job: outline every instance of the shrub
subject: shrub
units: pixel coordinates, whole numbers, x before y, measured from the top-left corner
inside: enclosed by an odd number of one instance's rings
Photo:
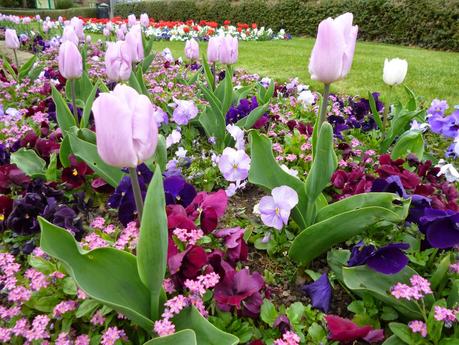
[[[359,35],[361,39],[395,44],[412,45],[429,48],[459,51],[459,0],[275,0],[271,1],[255,0],[244,0],[235,2],[228,0],[161,0],[131,3],[118,4],[115,9],[116,14],[125,17],[131,13],[138,15],[142,13],[148,13],[150,17],[160,20],[214,20],[221,23],[225,20],[230,20],[234,23],[241,22],[251,23],[255,22],[260,25],[268,26],[275,30],[285,28],[290,34],[315,36],[318,23],[326,17],[338,15],[347,11],[354,13],[355,21],[359,26]]]
[[[58,9],[68,9],[73,7],[73,0],[57,0],[55,3],[55,8]]]
[[[96,17],[96,8],[82,7],[73,8],[62,10],[48,10],[44,9],[44,10],[39,9],[29,10],[23,10],[15,9],[13,10],[1,8],[0,13],[7,14],[22,16],[34,16],[38,14],[43,18],[49,16],[53,19],[57,19],[60,15],[66,18],[70,18],[75,16],[88,17]]]
[[[0,0],[0,7],[8,7],[6,8],[20,7],[22,5],[22,1],[20,0]]]

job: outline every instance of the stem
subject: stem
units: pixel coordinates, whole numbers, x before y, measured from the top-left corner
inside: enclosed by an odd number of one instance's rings
[[[19,75],[19,65],[17,56],[16,49],[13,49],[14,56],[15,60],[16,67],[18,75]]]
[[[389,110],[390,111],[391,98],[392,90],[393,86],[389,86],[389,89],[386,102],[384,109],[383,120],[383,133],[385,133],[386,127],[387,129]]]
[[[212,63],[212,67],[213,79],[212,90],[215,90],[216,82],[216,62],[214,62]]]
[[[330,84],[324,84],[324,89],[322,103],[320,111],[319,125],[317,129],[319,131],[321,127],[321,126],[326,120],[327,107],[328,103],[328,99],[330,92]]]
[[[72,79],[71,82],[71,89],[72,101],[73,113],[77,127],[79,127],[79,123],[78,114],[76,103],[76,90],[75,79]]]
[[[142,218],[143,210],[143,201],[142,197],[136,168],[129,168],[129,173],[133,190],[136,207],[138,212],[139,220],[143,219]]]

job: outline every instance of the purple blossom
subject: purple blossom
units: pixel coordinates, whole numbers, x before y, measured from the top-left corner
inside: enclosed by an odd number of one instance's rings
[[[164,187],[166,202],[166,204],[180,204],[186,207],[191,203],[197,194],[195,188],[190,184],[186,182],[184,178],[180,175],[174,175],[165,178],[163,184],[164,182]]]
[[[427,111],[428,114],[435,116],[435,115],[442,116],[443,116],[445,112],[448,107],[447,101],[445,100],[434,99],[431,103],[431,105]]]
[[[323,273],[321,277],[314,282],[303,286],[303,291],[310,296],[312,302],[312,306],[320,310],[325,313],[328,313],[330,309],[330,304],[332,296],[332,288],[328,279],[327,273]]]
[[[172,118],[179,125],[187,125],[190,120],[196,117],[199,111],[194,102],[193,101],[181,100],[174,98],[174,103],[175,101],[176,106],[174,110]]]
[[[247,178],[250,167],[251,160],[244,150],[236,150],[232,148],[226,147],[223,152],[219,159],[218,166],[225,179],[232,182],[234,181],[243,180]]]
[[[260,201],[258,209],[262,220],[265,225],[272,227],[278,230],[282,229],[284,225],[287,225],[291,210],[298,204],[298,196],[295,190],[287,186],[275,187],[271,192],[271,196],[265,196]]]
[[[430,208],[424,208],[424,215],[419,219],[420,223],[419,230],[426,234],[427,240],[432,247],[444,249],[445,248],[451,248],[459,244],[459,212],[455,212],[450,210],[442,210]]]
[[[227,253],[229,261],[234,264],[239,261],[244,261],[247,259],[248,251],[248,247],[246,243],[243,238],[245,230],[239,227],[235,227],[237,228],[232,228],[219,230],[214,233],[215,237],[219,238],[223,238],[225,242],[225,246],[227,249]]]

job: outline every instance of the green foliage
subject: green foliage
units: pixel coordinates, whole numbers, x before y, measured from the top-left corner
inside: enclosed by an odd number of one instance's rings
[[[68,9],[73,7],[73,1],[71,0],[56,0],[55,3],[55,8],[58,9]]]
[[[233,23],[241,22],[252,23],[252,22],[278,30],[282,28],[294,35],[302,35],[315,36],[319,22],[328,17],[334,17],[345,12],[350,12],[354,14],[355,22],[359,27],[359,37],[365,40],[407,45],[415,45],[423,47],[459,51],[459,23],[457,19],[459,8],[457,0],[339,0],[317,1],[291,0],[276,0],[272,1],[254,0],[233,1],[225,0],[207,1],[189,0],[179,0],[175,1],[161,0],[118,4],[115,9],[116,14],[126,17],[131,13],[138,15],[145,12],[151,17],[158,20],[214,20],[222,24],[224,20],[229,20]]]
[[[44,177],[45,173],[46,162],[40,157],[37,154],[34,150],[30,150],[22,148],[17,151],[11,154],[11,163],[17,165],[19,169],[20,169],[27,175],[31,177]]]
[[[38,14],[43,18],[48,16],[52,19],[56,19],[60,16],[67,18],[71,18],[75,16],[86,17],[96,17],[96,8],[84,7],[77,7],[79,8],[59,9],[54,10],[40,9],[6,9],[2,8],[1,13],[9,15],[26,16],[34,16]],[[3,1],[9,1],[13,2],[15,0],[0,0]],[[0,6],[2,6],[1,1]],[[14,6],[17,7],[17,5]]]

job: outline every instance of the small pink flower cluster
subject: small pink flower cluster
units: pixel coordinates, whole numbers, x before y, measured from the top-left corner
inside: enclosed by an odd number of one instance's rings
[[[115,248],[118,249],[122,250],[126,248],[126,246],[131,250],[135,248],[138,240],[139,232],[136,222],[131,222],[127,224],[126,228],[122,231],[120,236],[116,242],[115,244]]]
[[[163,287],[166,293],[171,294],[175,292],[175,285],[173,281],[169,278],[165,278],[163,281]]]
[[[398,283],[391,288],[391,294],[397,299],[418,300],[422,298],[427,294],[431,294],[432,292],[429,281],[425,279],[418,275],[413,275],[410,279],[411,286],[402,283]]]
[[[182,242],[187,245],[195,245],[204,235],[203,231],[200,229],[193,229],[189,230],[185,229],[177,228],[173,230],[173,234]]]
[[[49,284],[48,277],[44,274],[43,273],[38,271],[33,268],[29,268],[25,273],[25,277],[29,279],[30,281],[30,289],[33,291],[37,291],[43,288],[46,288]]]
[[[111,234],[115,232],[115,227],[113,224],[105,225],[105,220],[104,218],[99,216],[99,217],[94,218],[90,225],[92,228],[101,230],[105,233],[107,234]]]
[[[11,289],[15,287],[17,280],[15,276],[17,272],[21,269],[19,264],[15,262],[14,256],[8,253],[0,253],[0,284],[4,285],[4,289]]]
[[[450,270],[454,273],[458,273],[459,275],[459,262],[457,262],[455,263],[450,265]]]
[[[98,325],[102,326],[105,322],[105,318],[102,314],[100,310],[98,310],[92,317],[90,321],[93,325]]]
[[[200,313],[205,317],[207,314],[202,298],[207,289],[214,287],[218,282],[220,278],[218,274],[211,272],[210,274],[198,276],[196,280],[186,280],[185,285],[190,291],[190,296],[178,295],[169,300],[165,304],[165,309],[162,315],[162,319],[155,322],[154,326],[154,330],[160,337],[170,335],[175,333],[175,326],[171,320],[174,316],[178,314],[185,308],[192,305],[197,308]]]
[[[109,327],[103,334],[101,340],[101,344],[104,345],[113,345],[120,339],[127,339],[126,335],[124,331],[119,329],[115,326],[113,327]]]
[[[93,232],[85,236],[81,242],[82,246],[86,246],[91,250],[98,248],[102,248],[110,246],[108,242],[104,239],[94,232]]]
[[[411,320],[408,324],[408,326],[412,331],[414,333],[419,333],[422,337],[426,337],[427,335],[427,328],[426,324],[422,321],[416,320],[412,321]]]
[[[273,345],[299,345],[300,341],[300,340],[299,336],[295,333],[291,331],[288,331],[283,334],[282,339],[278,339],[274,341]]]
[[[459,314],[459,306],[455,309],[450,309],[438,306],[434,306],[434,318],[438,321],[442,321],[444,322],[446,327],[451,327],[453,323],[457,321],[457,314]]]
[[[63,301],[56,305],[53,311],[53,316],[55,317],[59,317],[68,312],[76,310],[76,309],[78,305],[76,301],[71,300],[69,301]]]

